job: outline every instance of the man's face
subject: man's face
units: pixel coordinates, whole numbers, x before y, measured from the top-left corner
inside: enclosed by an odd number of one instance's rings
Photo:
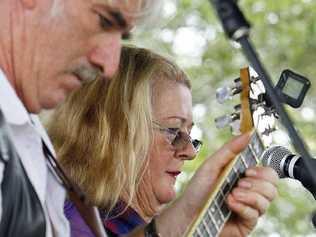
[[[99,76],[106,80],[115,73],[118,67],[121,48],[121,39],[123,35],[127,33],[134,24],[134,20],[131,14],[126,14],[125,9],[129,8],[129,13],[133,12],[134,1],[127,1],[123,0],[111,1],[111,4],[107,4],[107,0],[39,0],[33,11],[38,20],[36,28],[33,32],[32,37],[36,42],[32,43],[33,47],[30,59],[32,62],[32,76],[26,80],[22,79],[22,99],[28,110],[35,113],[39,112],[43,108],[47,109],[52,108],[64,100],[67,94],[77,88],[79,88],[84,81],[92,80]]]

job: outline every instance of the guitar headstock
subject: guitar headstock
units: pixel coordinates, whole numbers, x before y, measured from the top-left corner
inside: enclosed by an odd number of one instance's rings
[[[231,127],[233,134],[242,134],[255,129],[265,145],[270,144],[272,140],[271,132],[275,131],[275,120],[278,116],[267,100],[267,98],[263,84],[254,71],[252,71],[248,68],[244,68],[240,70],[240,77],[234,80],[234,85],[230,87],[226,87],[218,89],[216,95],[218,102],[222,103],[236,95],[240,95],[239,102],[234,108],[234,112],[228,115],[225,115],[215,119],[215,123],[218,128],[222,128],[227,126]]]

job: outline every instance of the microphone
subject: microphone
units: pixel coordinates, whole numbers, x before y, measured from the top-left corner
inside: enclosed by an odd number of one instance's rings
[[[286,177],[295,179],[300,181],[305,188],[311,192],[316,200],[316,182],[308,171],[305,163],[303,158],[292,153],[287,149],[281,146],[273,146],[265,151],[262,156],[262,163],[264,166],[268,166],[274,169],[277,173],[280,178],[286,178]],[[310,170],[316,170],[316,159],[311,159],[308,163],[312,166]]]
[[[224,30],[228,38],[232,39],[236,41],[245,36],[248,36],[250,27],[249,23],[244,16],[237,3],[237,0],[209,0],[214,7],[221,22]]]

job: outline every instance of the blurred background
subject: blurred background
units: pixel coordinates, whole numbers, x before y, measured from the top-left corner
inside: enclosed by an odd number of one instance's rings
[[[159,23],[152,27],[140,28],[136,29],[131,40],[126,43],[148,48],[175,60],[187,73],[191,79],[193,87],[194,115],[196,126],[193,131],[194,136],[204,140],[203,149],[195,160],[188,162],[177,186],[180,192],[201,162],[232,136],[229,129],[216,130],[214,123],[214,118],[232,111],[231,102],[224,106],[217,103],[215,99],[215,92],[218,87],[229,85],[235,78],[239,77],[239,69],[248,65],[238,44],[231,42],[226,39],[221,26],[208,0],[170,0],[165,2],[162,13],[159,17]],[[315,120],[316,100],[316,0],[240,0],[239,4],[247,18],[252,23],[251,36],[252,42],[256,47],[263,63],[273,79],[275,84],[283,70],[288,68],[310,79],[312,84],[311,88],[302,106],[298,109],[287,108],[297,128],[307,143],[312,155],[316,154],[316,124]],[[315,230],[312,226],[310,221],[311,213],[316,209],[315,200],[297,181],[285,179],[280,181],[278,187],[279,195],[268,210],[267,215],[260,220],[256,229],[251,236],[255,237],[264,236],[275,237],[310,236],[316,236]],[[290,146],[285,130],[281,128],[273,135],[277,144]]]

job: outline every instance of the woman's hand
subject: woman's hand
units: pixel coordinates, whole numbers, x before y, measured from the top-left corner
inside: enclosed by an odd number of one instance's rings
[[[278,180],[278,175],[271,167],[254,167],[246,170],[245,177],[239,180],[236,186],[228,196],[227,201],[228,206],[233,212],[232,216],[225,225],[221,233],[221,237],[227,236],[232,237],[243,237],[248,235],[255,227],[259,217],[264,214],[272,200],[276,197],[277,193],[276,184]]]

